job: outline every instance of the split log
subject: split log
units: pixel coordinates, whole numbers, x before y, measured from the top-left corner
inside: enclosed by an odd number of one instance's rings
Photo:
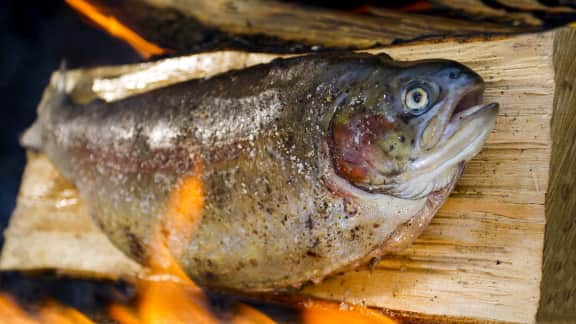
[[[576,9],[567,6],[559,5],[552,6],[543,4],[542,2],[535,0],[496,0],[501,5],[514,10],[531,11],[541,12],[553,14],[566,13],[572,13],[576,12]]]
[[[538,26],[542,25],[542,21],[530,13],[528,12],[515,12],[511,13],[502,8],[494,8],[487,5],[484,1],[478,0],[430,0],[434,3],[450,10],[454,10],[467,16],[473,17],[477,20],[504,22],[521,25]]]
[[[111,0],[99,0],[101,8],[132,28],[147,40],[180,54],[187,54],[198,51],[229,48],[280,53],[314,51],[329,48],[344,48],[363,49],[426,38],[430,39],[448,36],[460,37],[479,36],[489,34],[506,34],[533,31],[542,26],[542,21],[528,13],[514,13],[513,17],[522,17],[521,24],[511,23],[509,18],[504,24],[466,19],[459,19],[430,15],[409,13],[385,8],[371,9],[372,15],[362,15],[344,11],[302,6],[294,3],[270,0],[244,0],[240,1],[214,0],[132,0],[112,1],[113,5],[106,5]],[[500,13],[499,18],[507,17],[506,11],[490,9],[490,13]],[[480,4],[475,8],[488,8]]]
[[[359,270],[333,276],[319,285],[305,287],[298,294],[352,302],[389,309],[412,318],[443,319],[448,322],[479,320],[533,322],[539,309],[539,320],[575,320],[576,260],[576,196],[572,191],[576,186],[576,64],[576,29],[567,28],[539,34],[471,40],[466,42],[450,40],[430,44],[426,42],[375,49],[370,52],[385,52],[399,60],[445,58],[457,60],[476,70],[486,81],[486,100],[500,102],[501,110],[494,130],[481,153],[469,163],[456,189],[421,237],[406,251],[386,258],[371,270]],[[45,156],[30,153],[16,209],[10,222],[0,263],[1,269],[56,269],[61,272],[86,273],[109,277],[135,275],[147,271],[119,253],[91,223],[73,187],[61,178]],[[277,55],[233,52],[214,52],[136,65],[67,72],[71,93],[77,100],[88,100],[96,96],[108,100],[114,100],[143,91],[192,78],[205,77],[227,70],[269,61]]]
[[[545,20],[564,15],[573,16],[576,14],[576,8],[572,8],[564,5],[546,5],[536,0],[497,0],[489,2],[480,0],[431,0],[432,3],[453,11],[457,13],[467,15],[478,21],[490,21],[516,25],[540,26],[547,21]]]

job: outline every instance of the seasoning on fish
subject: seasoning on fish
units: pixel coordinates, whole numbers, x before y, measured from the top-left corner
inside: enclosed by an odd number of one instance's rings
[[[323,279],[327,275],[364,264],[409,245],[423,230],[451,191],[466,162],[479,152],[494,125],[498,104],[482,104],[483,81],[479,75],[461,64],[447,60],[398,62],[385,55],[330,53],[283,59],[205,79],[188,81],[110,103],[98,100],[82,104],[74,102],[65,92],[64,76],[60,86],[52,87],[49,101],[43,103],[37,122],[23,137],[23,145],[43,151],[64,175],[76,185],[94,220],[119,249],[141,263],[147,259],[154,230],[168,212],[191,218],[183,235],[172,235],[169,245],[176,259],[197,284],[214,288],[254,292],[287,289]],[[191,182],[195,188],[185,188]]]

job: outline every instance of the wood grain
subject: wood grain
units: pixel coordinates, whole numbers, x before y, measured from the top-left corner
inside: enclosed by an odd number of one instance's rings
[[[502,8],[496,8],[486,5],[484,1],[478,0],[431,0],[431,2],[448,9],[457,11],[477,20],[482,20],[497,21],[514,25],[519,25],[538,26],[542,25],[542,21],[530,13],[528,12],[510,12]]]
[[[495,0],[500,4],[509,8],[517,10],[530,11],[535,11],[549,13],[572,13],[576,12],[576,9],[567,6],[557,5],[545,5],[539,1],[535,0]]]
[[[421,43],[375,49],[370,52],[385,52],[397,59],[447,58],[457,60],[476,70],[486,81],[486,100],[500,102],[501,110],[495,128],[482,152],[469,163],[455,191],[423,234],[412,247],[397,255],[387,257],[373,269],[354,271],[334,276],[319,285],[306,287],[300,294],[364,304],[427,317],[447,316],[454,321],[458,318],[520,322],[533,322],[538,308],[541,288],[543,249],[546,240],[545,271],[542,292],[547,301],[541,317],[545,319],[554,311],[553,304],[564,308],[563,319],[571,316],[569,302],[564,302],[563,297],[572,298],[576,281],[572,271],[563,270],[562,260],[574,260],[574,214],[576,199],[571,193],[576,177],[573,164],[576,159],[575,137],[576,125],[573,58],[576,51],[576,32],[573,28],[545,33],[462,42],[450,39],[440,43]],[[53,268],[66,272],[96,273],[101,276],[133,275],[145,270],[122,256],[91,223],[72,187],[61,178],[43,155],[30,154],[17,206],[8,229],[0,263],[1,269],[26,269]],[[97,96],[110,100],[195,77],[206,77],[228,69],[239,68],[272,60],[276,55],[227,52],[215,52],[130,66],[71,71],[69,75],[76,96],[86,98]],[[96,89],[89,86],[102,81],[109,86]],[[138,83],[131,82],[130,76],[137,76]],[[545,236],[546,218],[550,222]],[[547,278],[553,272],[561,273]]]
[[[572,31],[560,31],[554,42],[555,79],[557,88],[554,103],[554,113],[552,117],[552,154],[549,177],[549,188],[546,198],[546,237],[544,249],[542,290],[538,318],[540,322],[576,322],[576,170],[576,60],[576,34]]]
[[[280,45],[285,41],[290,52],[299,51],[303,48],[317,49],[326,48],[347,48],[362,49],[425,38],[439,38],[450,35],[457,36],[483,35],[489,33],[505,34],[532,31],[541,25],[541,21],[529,14],[517,14],[527,19],[531,18],[531,24],[515,25],[417,14],[382,8],[372,9],[372,15],[362,15],[340,10],[333,10],[283,1],[265,0],[245,0],[241,1],[213,0],[121,0],[121,5],[111,6],[110,11],[136,30],[146,39],[163,47],[172,49],[181,54],[196,50],[198,46],[206,48],[252,48],[260,52],[264,48],[285,53]]]

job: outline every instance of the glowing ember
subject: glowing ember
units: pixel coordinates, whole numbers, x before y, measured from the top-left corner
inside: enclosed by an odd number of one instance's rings
[[[66,0],[68,5],[85,16],[112,35],[126,42],[130,45],[144,58],[149,58],[152,56],[164,54],[168,51],[150,42],[149,42],[120,22],[115,17],[107,15],[101,8],[99,8],[85,0]]]

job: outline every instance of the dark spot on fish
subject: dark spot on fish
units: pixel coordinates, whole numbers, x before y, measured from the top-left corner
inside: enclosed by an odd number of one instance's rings
[[[376,223],[374,223],[373,226],[373,228],[379,228],[380,226],[380,224]]]
[[[203,276],[208,280],[211,281],[216,280],[218,277],[215,273],[210,271],[206,271]]]
[[[389,146],[389,151],[393,151],[395,148],[396,147],[392,144],[390,145]]]
[[[315,252],[314,252],[310,250],[309,249],[306,253],[307,256],[314,257],[320,257],[320,255]]]
[[[360,231],[360,227],[358,226],[354,227],[351,231],[351,240],[357,240],[359,238],[359,234],[358,232]]]
[[[415,144],[415,139],[411,139],[410,144],[413,145]]]
[[[286,146],[290,148],[291,147],[294,145],[294,140],[292,134],[288,134],[286,137]]]
[[[343,198],[343,208],[347,215],[345,216],[354,216],[356,215],[358,210],[357,209],[355,205],[349,200],[345,198],[344,200]]]
[[[400,135],[398,138],[398,140],[402,143],[406,142],[405,141],[405,136],[404,135]]]
[[[271,194],[272,192],[272,191],[268,183],[265,184],[265,189],[267,194]]]
[[[496,260],[496,264],[499,265],[501,264],[501,261],[500,260]]]
[[[306,222],[306,226],[309,231],[313,230],[314,226],[313,219],[312,221],[312,216],[310,215],[309,214]]]
[[[258,264],[258,261],[257,260],[252,258],[252,259],[249,260],[250,265],[255,266],[259,265]]]
[[[105,229],[105,225],[102,218],[98,217],[93,213],[90,213],[90,215],[91,219],[95,221],[97,226],[101,229],[103,230]]]
[[[127,241],[131,256],[138,260],[145,260],[146,255],[144,247],[142,245],[138,239],[135,234],[133,234],[126,226],[123,231]]]

